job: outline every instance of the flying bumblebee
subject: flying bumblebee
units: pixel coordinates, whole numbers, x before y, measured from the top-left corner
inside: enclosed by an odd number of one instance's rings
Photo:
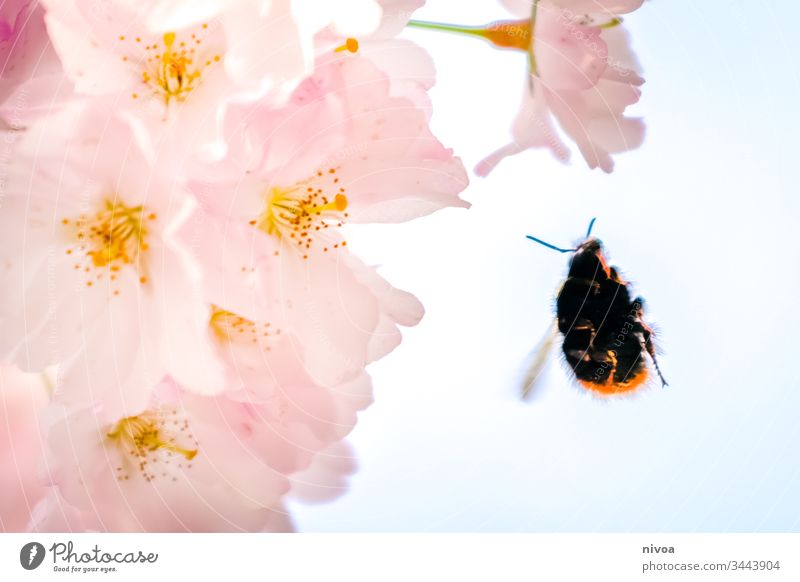
[[[562,249],[530,235],[526,238],[562,253],[574,253],[569,263],[569,273],[557,296],[555,325],[535,354],[523,386],[523,397],[527,397],[547,360],[547,352],[561,333],[563,354],[577,381],[582,387],[598,395],[607,396],[629,393],[641,386],[650,378],[651,372],[646,359],[648,355],[663,386],[668,386],[658,366],[653,330],[643,320],[644,298],[631,298],[630,287],[620,276],[616,268],[607,264],[601,241],[590,235],[596,219],[592,219],[584,241],[574,249]]]

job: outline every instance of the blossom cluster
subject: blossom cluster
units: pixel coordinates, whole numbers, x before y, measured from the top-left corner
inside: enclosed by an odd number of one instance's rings
[[[401,341],[401,327],[416,325],[424,309],[415,296],[396,288],[349,250],[346,234],[355,224],[405,222],[448,207],[469,207],[459,196],[469,183],[463,163],[431,133],[429,91],[436,76],[428,53],[397,35],[406,26],[449,28],[409,20],[424,0],[6,0],[0,8],[0,433],[3,492],[0,507],[1,530],[72,531],[289,531],[288,499],[327,500],[342,493],[355,466],[346,438],[373,397],[367,365],[389,354]],[[642,0],[503,0],[521,20],[473,29],[450,27],[529,54],[529,85],[509,143],[480,163],[475,172],[485,176],[506,156],[543,146],[566,161],[565,137],[575,143],[590,166],[612,171],[611,154],[637,147],[643,138],[643,123],[624,116],[643,82],[618,16],[638,8]]]
[[[434,76],[422,49],[393,37],[420,2],[357,0],[207,1],[53,0],[40,3],[10,0],[2,5],[5,32],[2,107],[6,135],[0,218],[0,306],[4,447],[15,507],[3,508],[3,529],[126,531],[284,531],[292,528],[285,506],[287,496],[318,500],[338,495],[355,466],[344,440],[373,396],[366,366],[393,350],[401,340],[400,327],[416,325],[424,311],[415,296],[395,288],[348,249],[347,224],[404,221],[450,206],[468,206],[458,196],[468,182],[462,163],[430,132],[427,93]]]

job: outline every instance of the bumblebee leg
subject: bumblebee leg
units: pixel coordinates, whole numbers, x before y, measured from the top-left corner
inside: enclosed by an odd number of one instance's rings
[[[643,349],[645,349],[650,356],[652,360],[657,373],[662,383],[662,387],[669,386],[663,375],[660,369],[657,359],[655,345],[652,340],[653,334],[651,329],[647,325],[643,324]]]

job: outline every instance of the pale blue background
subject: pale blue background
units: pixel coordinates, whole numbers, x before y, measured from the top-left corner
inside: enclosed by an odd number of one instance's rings
[[[799,3],[788,0],[655,0],[626,19],[648,80],[636,113],[647,118],[648,136],[641,150],[617,157],[617,172],[610,176],[588,171],[576,155],[571,167],[560,166],[545,152],[530,152],[502,165],[489,179],[476,179],[464,196],[474,204],[472,211],[446,211],[407,225],[351,229],[350,244],[398,286],[416,292],[429,311],[396,352],[372,368],[377,398],[352,435],[361,466],[346,497],[328,506],[293,506],[299,528],[306,531],[800,531],[800,309],[798,239],[798,112],[800,105]],[[529,232],[560,245],[581,236],[591,216],[597,216],[596,233],[606,244],[612,259],[648,301],[648,316],[661,332],[662,366],[671,386],[618,402],[600,402],[578,391],[557,359],[550,365],[537,401],[525,404],[513,398],[521,364],[549,325],[554,292],[565,272],[567,258],[524,240]],[[417,31],[407,34],[430,50],[439,68],[433,129],[472,166],[485,154],[507,140],[507,128],[517,106],[524,77],[524,58],[472,39]],[[479,24],[505,17],[495,2],[430,0],[419,18]]]

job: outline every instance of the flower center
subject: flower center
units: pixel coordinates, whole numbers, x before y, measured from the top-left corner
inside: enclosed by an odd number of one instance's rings
[[[216,337],[223,343],[234,343],[238,344],[247,343],[264,343],[281,334],[281,329],[273,329],[270,323],[257,323],[216,306],[212,306],[212,312],[209,323]],[[271,349],[267,345],[266,350]]]
[[[141,255],[149,248],[145,240],[149,232],[145,221],[154,221],[157,217],[155,213],[147,213],[143,205],[130,207],[118,201],[108,199],[94,215],[82,214],[76,219],[72,220],[66,218],[61,221],[64,225],[73,229],[77,244],[68,247],[65,253],[82,255],[87,261],[75,263],[75,269],[88,273],[97,268],[111,271],[112,280],[116,279],[116,274],[123,265],[132,265],[139,269],[141,265]],[[146,283],[146,277],[141,277],[139,282]],[[88,280],[86,285],[91,286],[92,281]],[[102,275],[102,271],[97,276],[98,280]]]
[[[143,61],[142,81],[169,105],[171,101],[184,101],[187,95],[199,85],[204,69],[221,60],[220,55],[204,56],[201,52],[203,41],[203,31],[207,30],[208,25],[204,24],[182,40],[178,38],[175,32],[167,32],[158,40],[144,46],[145,53]],[[138,44],[143,43],[140,36],[132,40]],[[120,41],[128,41],[127,37],[120,35]],[[124,61],[130,61],[129,56],[122,56]],[[135,100],[140,96],[133,92],[132,96]]]
[[[304,259],[308,258],[308,252],[317,240],[325,253],[330,250],[347,244],[325,232],[332,227],[342,227],[347,216],[348,201],[344,188],[338,186],[339,179],[335,177],[336,169],[331,167],[326,174],[320,171],[312,178],[289,189],[273,188],[266,194],[266,206],[259,218],[249,223],[266,233],[277,237],[302,252]]]
[[[127,461],[134,463],[146,481],[152,481],[157,475],[157,465],[162,464],[166,465],[181,457],[187,461],[194,459],[198,452],[197,448],[184,447],[179,445],[174,433],[180,433],[196,447],[198,444],[188,432],[188,421],[178,419],[177,411],[173,410],[167,413],[160,411],[148,411],[136,416],[127,417],[117,422],[107,434],[107,438],[120,449]],[[117,469],[119,480],[127,480],[129,476],[126,471],[126,467],[120,466]],[[182,467],[180,461],[177,466]]]

